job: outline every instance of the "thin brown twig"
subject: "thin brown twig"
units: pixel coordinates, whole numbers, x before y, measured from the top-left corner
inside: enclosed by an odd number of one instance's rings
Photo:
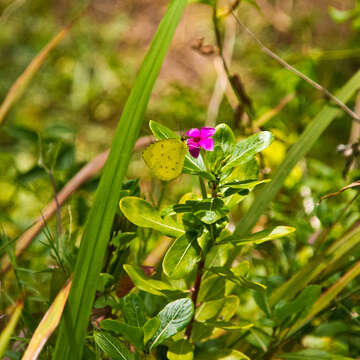
[[[243,23],[239,19],[233,11],[232,14],[239,25],[248,33],[259,46],[264,53],[268,55],[284,67],[298,76],[315,88],[324,94],[327,98],[331,99],[334,103],[346,113],[351,116],[354,121],[360,122],[360,116],[353,111],[339,99],[331,93],[327,89],[310,78],[292,66],[263,44],[261,40]]]
[[[57,195],[58,203],[60,207],[70,196],[77,189],[85,182],[96,174],[104,167],[109,151],[108,150],[98,155],[81,169],[64,187]],[[21,256],[25,249],[30,245],[32,241],[39,233],[46,223],[56,212],[57,206],[56,201],[54,198],[44,209],[41,216],[36,220],[34,224],[23,233],[16,241],[16,249],[15,253],[17,257]],[[147,136],[139,139],[134,146],[134,151],[137,151],[150,144],[153,140],[153,136]],[[2,275],[11,269],[11,263],[7,255],[4,255],[1,259],[1,273]]]

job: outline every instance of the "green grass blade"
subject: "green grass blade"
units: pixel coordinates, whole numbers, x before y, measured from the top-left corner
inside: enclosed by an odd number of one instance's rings
[[[0,356],[1,358],[4,354],[10,341],[11,336],[12,336],[18,322],[20,318],[24,304],[23,300],[19,300],[16,305],[9,321],[3,330],[1,331],[0,336]]]
[[[321,311],[331,304],[334,299],[353,279],[360,275],[360,261],[359,261],[346,273],[335,283],[316,301],[309,313],[304,319],[300,319],[298,322],[293,325],[289,332],[288,336],[291,336],[293,334],[303,326]]]
[[[341,110],[326,105],[324,108],[307,127],[299,139],[297,143],[292,146],[285,159],[280,165],[271,182],[265,186],[256,196],[256,199],[249,210],[242,219],[235,230],[235,235],[242,236],[248,234],[259,218],[264,212],[269,204],[274,198],[282,186],[285,180],[299,160],[306,155],[325,130],[336,117],[341,114]],[[354,94],[360,86],[360,71],[358,71],[345,85],[336,95],[343,102],[347,102]]]
[[[64,315],[61,323],[55,351],[54,359],[81,359],[83,345],[96,288],[96,281],[102,265],[105,251],[109,238],[113,220],[118,203],[122,184],[128,165],[134,144],[139,134],[150,95],[170,43],[187,1],[187,0],[172,1],[161,23],[144,60],[117,127],[108,159],[106,163],[86,225],[73,277],[73,283]]]

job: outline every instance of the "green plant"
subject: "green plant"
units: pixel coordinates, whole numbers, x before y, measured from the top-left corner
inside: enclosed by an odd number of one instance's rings
[[[149,228],[175,238],[163,259],[161,280],[147,279],[142,270],[131,265],[125,265],[124,269],[139,291],[147,293],[150,302],[169,301],[174,298],[182,298],[169,303],[158,315],[158,329],[151,327],[151,331],[156,331],[154,335],[147,335],[147,325],[152,319],[147,320],[141,305],[141,299],[133,294],[123,298],[122,316],[127,323],[115,320],[104,320],[101,325],[104,330],[111,331],[131,342],[139,352],[149,353],[163,343],[167,346],[170,354],[177,345],[176,339],[186,338],[189,342],[184,345],[190,355],[196,341],[206,338],[216,329],[239,331],[249,328],[254,324],[238,319],[232,322],[239,300],[234,293],[234,288],[252,289],[260,294],[267,290],[265,285],[247,279],[250,263],[245,260],[234,266],[228,261],[232,251],[289,235],[296,229],[290,227],[280,226],[243,237],[236,237],[227,229],[230,210],[244,200],[251,190],[267,180],[258,180],[258,166],[255,158],[256,154],[271,144],[273,138],[270,132],[260,132],[248,138],[236,143],[234,134],[227,125],[221,124],[216,127],[213,150],[194,159],[191,154],[186,155],[184,172],[199,177],[202,191],[202,199],[192,200],[185,200],[161,210],[156,209],[140,197],[126,196],[120,200],[120,209],[125,217],[140,228]],[[179,137],[169,129],[155,122],[151,122],[150,125],[156,140]],[[138,315],[141,320],[130,315],[129,303]],[[184,335],[173,340],[169,338],[182,330]],[[184,298],[189,288],[191,300]],[[196,199],[196,194],[188,195],[191,199]],[[204,348],[204,354],[209,350]]]

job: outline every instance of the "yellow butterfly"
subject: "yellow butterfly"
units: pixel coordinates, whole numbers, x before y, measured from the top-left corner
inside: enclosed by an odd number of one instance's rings
[[[169,181],[174,179],[180,175],[182,171],[187,150],[185,142],[179,139],[167,139],[158,141],[148,146],[142,154],[144,161],[158,179],[165,181]]]

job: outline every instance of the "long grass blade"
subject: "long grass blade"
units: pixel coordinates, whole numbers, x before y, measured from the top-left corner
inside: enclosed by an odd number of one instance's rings
[[[315,143],[330,124],[341,112],[340,110],[330,106],[325,106],[324,108],[307,127],[299,139],[297,143],[292,146],[286,157],[277,170],[271,182],[263,187],[261,191],[257,194],[256,199],[248,211],[237,226],[235,232],[236,236],[243,236],[247,234],[256,223],[259,218],[264,212],[269,204],[275,197],[282,186],[285,180],[299,160],[307,154]],[[360,87],[360,71],[358,71],[345,85],[336,95],[342,102],[347,102]]]
[[[71,286],[71,278],[60,291],[44,316],[40,322],[33,335],[30,341],[22,358],[22,360],[33,360],[37,359],[42,349],[51,335],[59,324],[62,315],[69,293]]]
[[[11,337],[15,329],[21,314],[24,304],[23,300],[19,300],[16,305],[9,321],[5,328],[2,331],[0,335],[0,358],[3,358],[3,356],[6,350],[9,343]]]
[[[54,36],[51,40],[36,56],[30,63],[25,70],[17,79],[8,92],[5,98],[0,107],[0,124],[2,123],[6,115],[10,109],[23,93],[30,81],[37,72],[43,63],[52,51],[68,33],[72,25],[68,25],[61,30],[58,34]]]
[[[170,43],[187,1],[187,0],[172,1],[160,25],[142,65],[119,122],[99,186],[96,193],[94,203],[90,212],[78,256],[74,274],[72,287],[62,321],[54,355],[54,359],[81,359],[84,339],[86,335],[89,319],[96,288],[96,283],[102,264],[107,244],[109,240],[113,220],[118,204],[122,183],[127,169],[134,144],[139,134],[150,95]]]
[[[356,277],[360,275],[360,261],[359,261],[345,274],[331,287],[316,301],[308,315],[303,319],[300,320],[293,325],[289,332],[289,337],[303,326],[322,310],[326,308],[343,289]]]

